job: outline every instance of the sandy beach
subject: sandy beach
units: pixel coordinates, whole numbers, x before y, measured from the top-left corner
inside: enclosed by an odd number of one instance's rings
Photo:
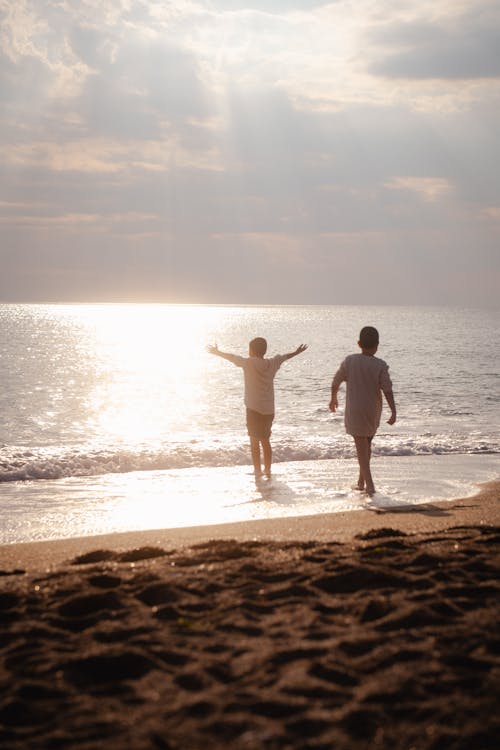
[[[154,749],[243,748],[355,749],[368,748],[482,750],[497,747],[500,725],[497,710],[500,684],[499,591],[500,481],[486,485],[476,497],[389,511],[365,511],[197,528],[141,532],[0,547],[2,692],[0,706],[0,745],[4,748]]]

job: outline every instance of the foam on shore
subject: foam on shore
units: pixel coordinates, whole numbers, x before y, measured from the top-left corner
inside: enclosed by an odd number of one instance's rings
[[[357,476],[356,460],[299,461],[274,464],[272,482],[263,480],[256,483],[248,466],[219,467],[131,473],[33,482],[21,482],[0,486],[2,515],[0,526],[0,544],[98,535],[139,530],[198,526],[365,510],[398,508],[416,504],[437,502],[475,494],[478,483],[499,478],[498,455],[432,455],[415,457],[375,457],[372,464],[378,493],[371,501],[351,487]]]

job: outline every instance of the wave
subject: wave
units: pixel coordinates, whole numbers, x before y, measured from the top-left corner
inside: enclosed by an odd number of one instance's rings
[[[156,449],[113,449],[93,450],[86,447],[71,449],[24,449],[3,447],[0,451],[0,482],[51,480],[75,477],[85,477],[127,472],[168,470],[201,467],[216,467],[249,464],[249,451],[245,442],[230,446],[221,444],[210,445],[194,443],[164,446]],[[464,454],[500,454],[500,444],[466,436],[459,438],[427,434],[405,439],[377,436],[377,443],[374,447],[374,455],[385,456],[406,456]],[[353,457],[352,441],[346,439],[336,441],[324,439],[316,439],[305,446],[285,439],[275,440],[273,446],[273,461],[277,463],[312,460],[344,459]]]

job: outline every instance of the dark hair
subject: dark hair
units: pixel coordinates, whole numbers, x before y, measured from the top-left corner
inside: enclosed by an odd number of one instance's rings
[[[379,344],[379,334],[376,328],[370,326],[366,326],[361,329],[359,336],[359,342],[362,348],[367,349],[371,349]]]
[[[261,337],[256,337],[250,341],[249,346],[253,354],[260,357],[264,356],[267,350],[267,340]]]

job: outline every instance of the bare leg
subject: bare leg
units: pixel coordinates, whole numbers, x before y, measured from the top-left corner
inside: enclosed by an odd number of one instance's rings
[[[359,466],[360,471],[358,483],[359,488],[363,487],[369,495],[373,495],[375,490],[370,468],[371,450],[371,438],[356,436],[354,438]]]
[[[256,476],[261,476],[262,472],[261,466],[260,447],[260,443],[259,439],[254,437],[250,437],[250,443],[252,460],[254,468],[254,472]]]
[[[262,438],[261,441],[263,452],[264,468],[264,472],[268,479],[271,475],[272,451],[272,449],[269,438]]]
[[[354,489],[362,491],[364,490],[364,479],[360,471],[359,476],[356,485],[355,485],[351,488]]]

